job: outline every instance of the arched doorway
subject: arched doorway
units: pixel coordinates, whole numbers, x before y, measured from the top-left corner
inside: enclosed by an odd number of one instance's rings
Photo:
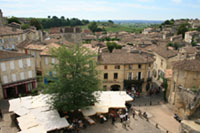
[[[112,85],[111,87],[111,91],[119,91],[120,89],[120,85]]]

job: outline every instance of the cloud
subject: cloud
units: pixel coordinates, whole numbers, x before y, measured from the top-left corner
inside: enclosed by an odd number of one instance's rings
[[[181,0],[171,0],[176,3],[181,3],[183,1]]]
[[[144,2],[151,2],[155,0],[139,0],[137,1]]]

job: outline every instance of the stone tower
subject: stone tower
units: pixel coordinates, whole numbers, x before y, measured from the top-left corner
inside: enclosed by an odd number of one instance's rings
[[[4,22],[3,18],[3,14],[0,8],[0,26],[3,26],[3,20]]]

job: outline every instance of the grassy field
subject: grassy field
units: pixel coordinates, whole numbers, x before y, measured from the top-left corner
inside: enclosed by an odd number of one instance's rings
[[[98,27],[102,28],[106,28],[104,29],[108,32],[117,32],[124,31],[132,33],[135,32],[133,33],[138,33],[142,32],[144,28],[151,26],[150,24],[136,24],[132,23],[128,24],[110,24],[106,22],[98,22],[97,25],[98,23]],[[84,25],[86,26],[81,26],[82,29],[85,30],[83,29],[88,29],[88,25]]]

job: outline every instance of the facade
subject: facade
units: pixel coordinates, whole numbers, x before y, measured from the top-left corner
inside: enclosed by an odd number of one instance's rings
[[[30,92],[32,89],[36,87],[36,76],[35,63],[34,58],[30,55],[20,53],[4,51],[0,51],[0,80],[1,78],[0,83],[1,85],[4,98],[10,98],[17,97],[20,95],[26,94]]]
[[[177,52],[173,50],[168,49],[166,46],[159,46],[153,50],[154,56],[155,54],[155,59],[153,73],[153,77],[155,80],[159,79],[159,76],[164,76],[165,78],[165,76],[168,70],[169,71],[172,67],[172,62],[177,60]]]
[[[184,38],[185,42],[192,43],[192,41],[198,42],[199,41],[200,43],[200,32],[196,31],[189,31],[185,33],[185,40]]]
[[[46,75],[50,76],[56,74],[56,72],[51,69],[53,69],[53,65],[58,63],[58,60],[54,57],[52,56],[50,52],[51,48],[58,48],[61,46],[55,43],[50,43],[52,44],[47,45],[45,49],[40,53],[41,61],[41,70],[42,76],[46,76]],[[47,78],[43,79],[46,81],[44,82],[47,82]]]
[[[33,30],[29,29],[24,31],[20,29],[14,28],[16,27],[3,26],[1,27],[0,28],[0,48],[3,49],[16,49],[17,44],[18,44],[28,39],[29,40],[37,40],[42,39],[42,33],[41,31]]]
[[[178,58],[179,60],[190,59],[195,59],[196,54],[198,51],[199,50],[195,47],[189,46],[185,47],[179,49]]]
[[[145,92],[149,89],[150,85],[150,82],[147,82],[151,79],[151,75],[153,66],[153,62],[154,60],[152,56],[146,53],[139,51],[126,52],[122,50],[117,51],[119,52],[107,53],[101,53],[101,54],[98,59],[98,70],[100,70],[100,75],[99,77],[102,81],[102,87],[106,89],[107,90],[111,90],[115,91],[124,89],[129,90],[133,88],[134,87],[137,91],[141,92]]]
[[[200,87],[200,64],[200,60],[198,59],[193,59],[191,60],[186,60],[178,61],[173,64],[173,75],[172,82],[170,88],[170,92],[168,100],[175,108],[175,110],[180,117],[184,118],[192,114],[193,111],[194,113],[194,109],[188,110],[189,107],[194,107],[196,106],[187,106],[192,103],[193,103],[198,99],[196,95],[198,95],[198,93],[197,93]],[[199,107],[199,105],[197,104],[198,105],[197,107]]]
[[[25,47],[25,52],[26,54],[30,54],[34,56],[35,60],[36,69],[38,73],[41,73],[41,59],[40,54],[46,47],[46,45],[36,44],[30,44]]]

